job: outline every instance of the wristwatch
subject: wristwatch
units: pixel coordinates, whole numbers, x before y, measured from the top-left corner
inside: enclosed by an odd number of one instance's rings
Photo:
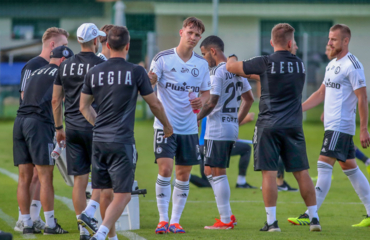
[[[63,125],[59,125],[61,126],[55,127],[56,130],[60,130],[63,129]]]
[[[235,57],[237,61],[238,59],[238,58],[235,54],[231,54],[231,56],[230,54],[228,58]]]

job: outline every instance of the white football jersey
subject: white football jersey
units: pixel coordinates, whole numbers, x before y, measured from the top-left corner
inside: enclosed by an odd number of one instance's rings
[[[325,130],[330,130],[337,131],[352,135],[355,135],[356,123],[355,124],[357,97],[353,91],[366,86],[366,81],[364,73],[363,66],[353,54],[347,53],[348,54],[339,60],[334,59],[327,65],[325,76],[323,83],[326,86],[325,91],[324,118],[324,122]]]
[[[210,94],[219,96],[218,102],[212,112],[208,115],[207,119],[205,139],[216,140],[235,141],[238,136],[239,127],[238,120],[238,112],[242,94],[252,89],[247,79],[231,73],[226,70],[226,63],[222,62],[210,71],[211,81],[211,89]]]
[[[157,93],[158,99],[162,102],[167,116],[173,128],[173,132],[176,134],[198,134],[197,115],[194,114],[189,101],[188,90],[191,89],[197,94],[201,91],[205,91],[210,90],[211,86],[207,61],[201,56],[193,52],[192,56],[186,63],[177,55],[176,48],[167,50],[163,51],[157,54],[152,61],[150,69],[158,76],[157,89]],[[154,125],[154,129],[163,129],[163,126],[157,118],[155,118]]]

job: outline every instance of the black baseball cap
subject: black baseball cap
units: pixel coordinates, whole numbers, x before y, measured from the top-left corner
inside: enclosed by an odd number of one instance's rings
[[[68,58],[73,56],[74,55],[73,51],[69,48],[65,46],[60,46],[53,49],[50,54],[50,58],[61,58],[63,57]]]

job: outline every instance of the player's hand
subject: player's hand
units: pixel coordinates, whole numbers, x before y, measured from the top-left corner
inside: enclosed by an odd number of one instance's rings
[[[324,121],[324,111],[321,115],[320,119],[323,123]]]
[[[360,133],[360,139],[362,147],[366,149],[366,148],[370,146],[370,136],[368,131],[367,129],[365,130],[361,130]]]
[[[158,79],[157,75],[152,71],[154,70],[150,70],[148,74],[149,80],[150,78],[151,85],[155,85],[156,84]]]
[[[61,130],[56,130],[56,137],[57,143],[58,143],[60,147],[64,148],[66,146],[62,146],[60,145],[61,141],[64,141],[65,143],[66,139],[66,135],[64,129],[59,129]]]
[[[254,120],[255,114],[254,112],[250,112],[252,113],[248,113],[246,117],[247,118],[247,122],[250,122]]]
[[[194,110],[201,109],[202,107],[202,102],[200,98],[196,98],[192,100],[189,100],[192,108]]]
[[[164,133],[164,137],[166,138],[170,137],[173,133],[173,129],[171,125],[169,124],[168,126],[164,126],[164,130],[163,128]]]

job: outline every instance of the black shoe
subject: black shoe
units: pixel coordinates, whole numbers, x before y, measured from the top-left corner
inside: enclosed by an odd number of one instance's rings
[[[278,186],[280,185],[277,186],[278,190],[279,191],[283,191],[296,192],[299,190],[295,188],[293,188],[284,180],[282,185]]]
[[[90,235],[80,235],[80,240],[91,240],[91,239]]]
[[[316,218],[312,218],[312,220],[310,224],[310,231],[319,231],[323,230],[321,228],[321,226],[318,219]]]
[[[261,231],[276,232],[281,232],[281,230],[278,226],[278,221],[276,220],[273,224],[269,225],[268,226],[267,221],[265,224],[263,228],[259,230]]]
[[[258,188],[250,185],[251,184],[246,183],[244,184],[236,184],[236,188],[240,188],[251,189],[256,189]]]
[[[98,221],[94,218],[92,218],[88,217],[83,211],[79,217],[77,221],[81,226],[87,229],[90,234],[90,236],[93,236],[98,230],[97,225]]]
[[[8,233],[7,233],[0,231],[0,239],[3,240],[12,240],[13,239],[12,234]]]
[[[55,217],[54,219],[56,226],[53,228],[51,228],[46,225],[44,231],[44,235],[62,234],[65,234],[69,232],[61,228],[61,226],[57,223],[57,219]]]
[[[40,234],[41,232],[41,231],[36,229],[32,226],[33,227],[24,226],[23,230],[23,234]]]

